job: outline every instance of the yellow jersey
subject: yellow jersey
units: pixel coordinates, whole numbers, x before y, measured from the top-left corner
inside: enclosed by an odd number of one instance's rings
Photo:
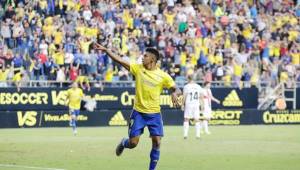
[[[23,73],[20,72],[18,73],[16,73],[13,78],[13,80],[12,78],[13,82],[18,82],[22,80],[22,75],[21,74]]]
[[[300,65],[300,53],[291,53],[292,61],[293,64],[296,65]]]
[[[176,15],[175,13],[165,13],[164,15],[166,19],[166,23],[170,25],[173,25],[174,24],[174,20]]]
[[[243,70],[242,66],[237,64],[235,64],[234,67],[234,75],[240,77],[242,76]]]
[[[78,34],[83,35],[85,32],[86,27],[82,26],[77,26],[76,31]]]
[[[92,42],[93,41],[80,41],[80,45],[83,52],[83,54],[89,54],[89,47]]]
[[[180,65],[182,66],[186,66],[186,64],[187,54],[185,52],[181,52],[180,57]]]
[[[64,52],[56,52],[58,53],[54,53],[53,56],[54,59],[56,64],[59,65],[63,65],[64,64],[65,56]]]
[[[215,62],[215,56],[213,54],[209,54],[208,56],[208,60],[210,64],[214,64]]]
[[[170,88],[174,86],[175,86],[175,82],[173,80],[170,75],[161,70],[162,69],[157,68],[154,70],[146,70],[142,64],[130,64],[130,72],[134,75],[136,80],[135,85],[136,86],[135,95],[134,109],[139,112],[150,114],[157,113],[161,112],[160,111],[160,95],[164,87],[165,88]]]
[[[113,69],[108,69],[105,74],[105,81],[108,82],[112,82],[113,81],[114,71]]]
[[[56,50],[56,47],[54,43],[51,43],[48,48],[49,54],[49,56],[54,55]]]
[[[54,31],[54,27],[51,25],[44,25],[42,28],[43,33],[48,37],[51,36]]]
[[[280,82],[284,83],[288,81],[288,73],[286,72],[281,72],[280,75]]]
[[[64,37],[63,32],[57,31],[58,32],[54,32],[53,37],[54,35],[54,43],[57,45],[61,44],[63,41],[63,35]]]
[[[69,101],[69,108],[71,109],[78,110],[80,109],[81,101],[81,100],[84,95],[82,89],[78,88],[71,88],[67,90],[67,94]]]
[[[300,33],[294,30],[288,32],[289,34],[288,40],[291,41],[292,41],[296,40],[299,34]]]
[[[1,69],[0,72],[0,82],[4,82],[8,79],[7,78],[9,71],[7,68],[6,70],[2,71]]]
[[[45,25],[53,25],[53,17],[47,17],[44,21]]]
[[[84,31],[84,35],[87,37],[91,38],[92,37],[96,38],[98,34],[98,29],[94,28],[90,28],[86,27]]]

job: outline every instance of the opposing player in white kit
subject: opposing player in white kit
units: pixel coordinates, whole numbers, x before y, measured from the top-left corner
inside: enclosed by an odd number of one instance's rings
[[[199,85],[193,81],[192,76],[188,76],[188,85],[187,83],[184,87],[183,94],[183,100],[182,109],[184,112],[184,121],[183,125],[184,131],[184,139],[187,139],[188,135],[189,127],[189,121],[190,119],[194,119],[195,123],[196,133],[196,138],[200,138],[200,113],[200,108],[199,110],[200,104],[200,94],[202,93],[202,89],[200,85]]]
[[[211,83],[209,82],[205,82],[204,85],[204,89],[202,91],[201,96],[203,107],[202,114],[203,112],[203,122],[202,127],[203,127],[206,134],[210,134],[210,132],[208,128],[208,123],[209,121],[212,117],[212,108],[211,101],[213,101],[219,104],[220,104],[220,101],[213,96],[210,87],[211,87]]]

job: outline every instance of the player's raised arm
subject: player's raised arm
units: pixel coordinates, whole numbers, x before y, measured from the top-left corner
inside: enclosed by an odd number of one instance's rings
[[[210,95],[211,93],[211,100],[219,104],[220,104],[220,101],[213,96],[211,92]]]
[[[116,62],[120,64],[125,68],[130,71],[130,64],[122,59],[121,57],[117,55],[107,48],[101,45],[96,43],[95,46],[96,49],[101,50],[107,53],[110,58]]]

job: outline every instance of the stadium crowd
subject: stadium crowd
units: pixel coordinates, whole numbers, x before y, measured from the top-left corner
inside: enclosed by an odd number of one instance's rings
[[[162,54],[160,67],[170,73],[175,80],[184,80],[187,75],[194,75],[196,80],[211,81],[224,81],[226,85],[240,86],[242,81],[247,86],[255,85],[260,82],[265,82],[269,85],[274,86],[280,82],[284,82],[290,85],[300,81],[300,1],[282,0],[197,0],[193,1],[185,0],[122,0],[118,1],[104,0],[1,0],[0,13],[1,23],[0,30],[0,86],[6,86],[8,81],[34,80],[81,81],[99,80],[109,82],[132,79],[128,71],[112,63],[105,53],[94,49],[93,43],[97,42],[110,48],[117,52],[126,60],[139,63],[146,48],[156,46]]]

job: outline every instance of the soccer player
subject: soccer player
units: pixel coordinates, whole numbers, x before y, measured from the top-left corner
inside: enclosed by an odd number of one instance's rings
[[[123,60],[120,56],[118,56],[108,49],[96,43],[96,48],[105,52],[116,62],[119,63],[133,74],[135,78],[135,97],[134,108],[130,117],[129,134],[129,138],[123,138],[119,144],[116,149],[116,155],[120,156],[125,148],[131,149],[136,147],[138,145],[140,137],[143,133],[146,126],[148,127],[152,141],[152,149],[150,153],[150,159],[149,170],[154,170],[158,162],[160,155],[160,149],[161,137],[163,137],[163,127],[162,118],[160,112],[160,95],[164,87],[172,90],[172,101],[175,107],[179,107],[179,99],[178,97],[181,93],[179,89],[177,89],[175,83],[171,77],[166,73],[161,70],[157,67],[157,63],[159,59],[159,52],[154,48],[147,48],[142,60],[142,64],[133,64]]]
[[[220,101],[213,96],[210,87],[211,87],[211,83],[209,82],[205,82],[204,84],[204,88],[202,92],[201,99],[202,97],[203,109],[203,127],[206,134],[210,134],[210,132],[208,128],[208,123],[212,117],[212,110],[211,101],[213,101],[219,104],[220,104]]]
[[[200,102],[202,90],[203,90],[200,85],[199,85],[193,81],[192,75],[189,75],[188,78],[188,84],[185,85],[183,91],[183,102],[182,109],[184,112],[184,120],[183,127],[184,135],[184,139],[187,139],[188,135],[189,127],[189,121],[190,119],[194,119],[195,123],[196,133],[196,138],[199,139],[200,137],[200,119],[199,121],[200,115],[200,109],[199,111],[200,106]]]
[[[74,81],[71,88],[67,90],[67,98],[69,102],[68,102],[70,118],[70,126],[72,126],[74,136],[75,135],[77,134],[76,124],[77,118],[80,112],[81,101],[84,96],[84,94],[81,88],[78,87],[78,83]]]

